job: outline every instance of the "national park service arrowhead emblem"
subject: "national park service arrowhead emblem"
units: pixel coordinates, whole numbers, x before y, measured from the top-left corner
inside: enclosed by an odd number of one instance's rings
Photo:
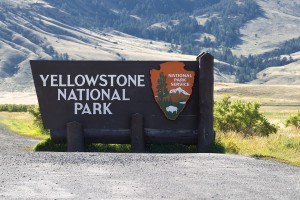
[[[194,85],[195,72],[186,70],[184,62],[166,62],[161,64],[160,65],[160,70],[154,69],[150,70],[152,89],[154,96],[155,100],[167,118],[171,120],[175,120],[183,110],[189,99],[192,93],[193,83]]]

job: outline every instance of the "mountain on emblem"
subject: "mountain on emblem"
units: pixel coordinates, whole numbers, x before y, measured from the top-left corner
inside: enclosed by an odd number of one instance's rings
[[[191,95],[188,93],[180,87],[179,88],[173,89],[169,91],[170,95],[172,93],[177,93],[187,95]]]
[[[152,89],[154,96],[155,100],[167,118],[171,120],[175,120],[183,110],[191,95],[194,82],[195,72],[193,71],[189,71],[184,69],[185,65],[183,62],[167,62],[160,64],[160,70],[154,69],[150,70]]]

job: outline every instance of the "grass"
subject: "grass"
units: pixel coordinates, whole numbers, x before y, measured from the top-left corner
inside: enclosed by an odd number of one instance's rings
[[[9,112],[27,112],[30,107],[32,107],[32,105],[28,105],[16,104],[1,104],[0,107],[0,111]]]
[[[296,166],[300,166],[300,130],[293,127],[285,127],[284,122],[291,115],[295,115],[300,109],[300,86],[280,86],[258,85],[217,83],[215,86],[215,99],[217,100],[221,99],[224,94],[230,95],[233,99],[238,98],[247,101],[259,101],[262,105],[261,110],[269,121],[279,126],[279,130],[278,133],[270,135],[266,137],[259,137],[255,136],[251,137],[245,137],[237,133],[217,133],[217,138],[212,150],[214,152],[252,156],[256,158],[275,160]]]
[[[274,160],[286,163],[292,165],[296,166],[300,166],[300,129],[290,126],[286,128],[284,124],[286,119],[291,115],[297,114],[298,111],[294,109],[285,110],[281,110],[272,106],[262,111],[263,113],[270,122],[275,124],[279,126],[279,130],[276,134],[272,134],[268,136],[263,137],[255,136],[250,137],[246,137],[241,134],[233,132],[224,133],[220,132],[217,135],[215,144],[211,147],[215,148],[215,146],[220,148],[216,150],[212,148],[212,152],[224,153],[229,154],[236,154],[250,156],[261,159],[265,159]]]
[[[4,125],[6,127],[12,132],[25,136],[34,138],[39,139],[46,139],[50,137],[47,135],[41,134],[41,133],[40,129],[33,124],[33,120],[32,116],[28,113],[24,112],[0,112],[0,125]]]
[[[275,160],[290,164],[296,166],[300,166],[300,134],[298,130],[292,128],[288,128],[291,132],[284,132],[284,130],[280,130],[280,132],[276,134],[269,135],[268,137],[259,137],[255,136],[251,137],[243,137],[242,135],[235,133],[219,133],[217,136],[216,141],[222,145],[225,149],[225,153],[232,154],[237,154],[251,156],[258,158],[261,158]]]

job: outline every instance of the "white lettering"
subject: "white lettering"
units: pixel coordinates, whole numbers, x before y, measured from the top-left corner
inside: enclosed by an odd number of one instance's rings
[[[126,101],[130,101],[130,98],[126,98],[126,90],[124,89],[122,89],[122,100]]]
[[[65,84],[63,84],[63,80],[61,79],[63,79],[62,75],[59,75],[59,86],[64,87],[67,85]]]
[[[77,75],[75,78],[75,82],[76,86],[79,86],[80,87],[84,85],[85,83],[85,77],[82,75]],[[78,80],[81,79],[81,82]]]
[[[65,88],[63,92],[61,89],[58,89],[58,101],[62,100],[61,99],[61,95],[63,98],[63,100],[66,100],[67,97],[66,92],[67,92]]]
[[[95,101],[100,99],[101,95],[100,91],[97,89],[93,89],[90,93],[91,99]],[[93,94],[97,93],[96,94],[96,95]]]
[[[83,91],[84,93],[85,89],[77,89],[77,90],[79,93],[79,98],[77,99],[82,100],[83,100]]]
[[[95,115],[100,114],[98,115],[104,114],[104,115],[108,114],[111,115],[112,113],[110,109],[111,103],[102,103],[104,104],[97,103],[93,103],[93,104],[89,106],[89,104],[87,103],[84,104],[76,102],[75,104],[74,102],[74,114],[77,115],[79,114],[84,115],[86,114],[91,115],[91,114]],[[92,111],[91,109],[92,107]]]
[[[193,76],[190,74],[168,74],[168,77],[175,78],[189,78]]]
[[[58,81],[57,78],[58,75],[52,75],[50,76],[51,80],[51,87],[58,87],[58,84],[56,82]]]
[[[111,104],[110,102],[108,105],[105,103],[102,105],[104,106],[103,110],[103,114],[107,114],[107,113],[111,115],[112,113],[110,109],[109,108]]]
[[[94,87],[96,84],[97,80],[99,76],[98,74],[96,77],[85,75],[85,78],[89,86],[93,85]]]
[[[100,81],[103,82],[98,84],[102,87],[104,87],[108,85],[108,81],[103,77],[106,77],[106,75],[101,75],[100,77]]]
[[[49,77],[49,76],[48,74],[45,78],[43,75],[40,75],[40,77],[43,83],[43,87],[46,87],[47,86],[46,82]]]
[[[69,95],[68,100],[78,100],[75,93],[73,89],[72,89]]]
[[[73,84],[71,84],[71,76],[69,75],[67,75],[67,81],[68,79],[67,84],[67,86],[72,87],[76,86]]]
[[[114,78],[118,75],[108,75],[108,76],[110,79],[110,84],[111,82],[110,86],[113,87],[114,85]]]
[[[106,90],[102,89],[101,91],[102,95],[102,100],[101,98],[102,102],[104,100],[104,96],[107,100],[110,100],[110,89]]]
[[[176,83],[172,82],[171,85],[172,86],[177,86],[175,87],[182,86],[189,87],[189,83]]]
[[[128,87],[132,86],[131,85],[131,82],[133,86],[136,86],[137,79],[136,81],[137,76],[135,74],[134,77],[130,76],[128,76]]]
[[[100,74],[94,75],[95,76],[85,74],[85,75],[80,74],[73,77],[70,75],[61,75],[54,74],[50,75],[40,75],[43,87],[47,86],[49,81],[51,87],[81,87],[85,86],[94,87],[98,86],[105,87],[109,86],[112,87],[118,86],[123,87],[130,87],[134,86],[139,87],[145,87],[145,75],[103,75],[105,74],[99,75]]]
[[[111,100],[119,100],[120,102],[121,99],[119,94],[117,90],[115,90],[111,98]]]
[[[174,78],[174,81],[177,82],[187,82],[186,79],[187,78]]]
[[[86,103],[83,109],[82,114],[92,114],[90,109],[87,103]]]
[[[127,80],[126,76],[122,75],[121,75],[117,77],[117,82],[118,86],[121,86],[122,87],[126,85],[127,84]],[[121,77],[123,79],[123,83],[120,82]]]
[[[93,112],[94,116],[96,114],[102,114],[101,108],[101,104],[99,103],[93,103]]]
[[[82,110],[83,106],[81,103],[75,103],[74,106],[74,114],[77,115],[79,110]]]
[[[86,90],[86,100],[89,101],[90,97],[89,91],[91,90],[87,89]]]
[[[144,75],[138,75],[138,87],[145,87],[144,80]]]

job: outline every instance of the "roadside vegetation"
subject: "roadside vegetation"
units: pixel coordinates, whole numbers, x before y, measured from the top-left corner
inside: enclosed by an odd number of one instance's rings
[[[287,118],[289,113],[293,113],[296,111],[271,111],[259,112],[260,104],[256,102],[243,102],[240,100],[236,100],[230,101],[230,96],[225,96],[224,98],[216,102],[215,111],[215,128],[217,131],[216,143],[212,146],[222,147],[221,149],[224,153],[245,155],[259,158],[275,160],[287,163],[296,166],[300,166],[300,129],[296,126],[300,123],[299,112],[298,115],[292,115]],[[272,120],[277,124],[271,124]]]
[[[261,104],[251,101],[243,101],[240,99],[233,99],[229,96],[225,96],[215,102],[215,129],[217,134],[215,143],[211,145],[210,152],[215,153],[237,154],[251,156],[260,159],[267,159],[280,161],[296,166],[300,166],[300,131],[299,127],[300,121],[300,111],[294,110],[270,109],[261,111]],[[39,109],[35,106],[29,106],[26,113],[21,108],[19,112],[0,112],[0,124],[7,126],[10,131],[23,135],[36,138],[43,140],[34,147],[34,151],[66,151],[66,144],[55,144],[50,140],[49,131],[43,129]],[[145,148],[147,152],[162,153],[196,153],[196,147],[192,145],[149,145]],[[91,144],[86,146],[86,151],[93,152],[130,152],[130,145],[106,144]]]
[[[0,107],[0,112],[27,112],[32,106],[33,108],[33,105],[29,105],[15,104],[1,104]]]
[[[225,96],[220,100],[215,103],[214,117],[215,123],[215,128],[217,132],[229,132],[231,131],[236,132],[244,136],[267,136],[274,133],[278,132],[278,127],[275,125],[270,123],[263,114],[259,110],[261,105],[257,102],[244,102],[239,99],[235,100],[231,100],[229,96]]]
[[[238,133],[234,132],[222,132],[217,135],[216,142],[218,145],[224,147],[225,153],[230,154],[237,154],[251,156],[257,158],[275,160],[286,163],[296,166],[300,166],[300,135],[299,130],[291,128],[287,129],[281,130],[276,134],[272,134],[268,136],[263,137],[257,136],[246,137]]]
[[[40,129],[34,124],[33,123],[34,118],[27,112],[0,112],[0,125],[3,125],[10,131],[24,136],[31,137],[38,139],[46,139],[50,137],[47,135],[41,134]]]
[[[251,114],[245,114],[243,118],[231,117],[235,120],[228,120],[229,125],[222,127],[223,121],[219,121],[217,116],[215,122],[216,128],[219,130],[217,135],[215,144],[212,146],[221,146],[225,153],[252,156],[256,158],[275,160],[287,163],[296,166],[300,166],[300,131],[297,127],[295,121],[300,121],[297,117],[299,115],[291,115],[287,120],[287,116],[291,113],[295,113],[295,111],[285,111],[269,110],[255,115]],[[255,131],[250,134],[248,128],[241,130],[241,127],[246,127],[242,124],[247,124],[248,120],[251,116],[258,120],[252,119],[252,122],[262,119],[262,121],[256,124],[263,126],[257,129],[260,131]],[[234,114],[236,106],[240,109],[249,104],[252,106],[257,105],[257,103],[248,103],[250,102],[242,103],[239,99],[231,102],[234,108],[229,110],[228,113]],[[217,110],[214,115],[219,115],[218,106],[228,102],[228,97],[225,98],[216,103]],[[239,130],[235,129],[236,119],[241,120]],[[249,129],[252,131],[256,129],[254,124],[253,129]],[[277,123],[276,125],[269,122],[269,121]],[[227,128],[231,125],[234,128]],[[251,109],[247,109],[249,113]],[[294,123],[290,123],[291,120]],[[239,104],[239,106],[234,105]]]
[[[293,126],[298,129],[300,128],[300,111],[297,111],[299,112],[295,115],[289,116],[289,117],[286,121],[285,123],[286,127],[291,126]]]

